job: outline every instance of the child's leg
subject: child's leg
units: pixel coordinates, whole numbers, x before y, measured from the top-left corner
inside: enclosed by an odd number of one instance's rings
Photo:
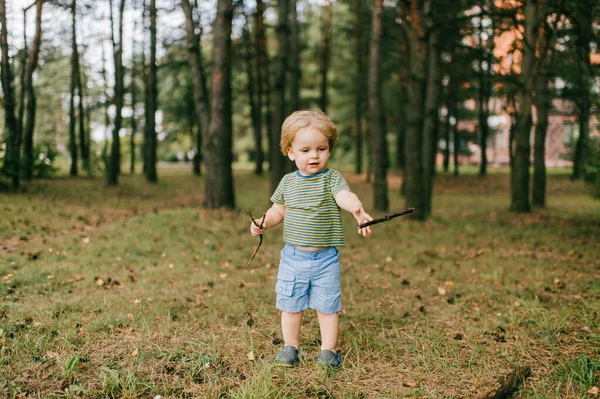
[[[320,326],[322,345],[321,350],[327,349],[336,352],[337,341],[338,337],[339,327],[339,317],[338,313],[329,314],[325,314],[317,311],[319,326]]]
[[[299,347],[299,339],[301,323],[303,312],[291,313],[286,312],[282,311],[281,317],[281,321],[282,331],[285,346],[294,346],[297,350]]]

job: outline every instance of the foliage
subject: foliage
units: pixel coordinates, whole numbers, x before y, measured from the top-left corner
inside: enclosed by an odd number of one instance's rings
[[[58,169],[54,164],[59,153],[55,146],[47,142],[35,143],[33,156],[34,160],[33,170],[34,172],[34,177],[39,178],[48,178],[54,176]]]

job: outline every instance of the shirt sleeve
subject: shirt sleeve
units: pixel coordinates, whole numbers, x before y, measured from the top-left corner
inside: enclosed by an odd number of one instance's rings
[[[287,176],[284,176],[281,180],[278,186],[273,194],[270,199],[273,203],[281,204],[285,204],[285,198],[284,191],[285,183]]]
[[[331,192],[334,198],[340,191],[345,190],[351,191],[346,181],[342,174],[338,171],[333,170],[331,171],[330,184]]]

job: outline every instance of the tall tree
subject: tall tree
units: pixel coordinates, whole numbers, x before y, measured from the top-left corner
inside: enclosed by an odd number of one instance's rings
[[[575,86],[577,87],[578,97],[577,105],[579,113],[578,117],[579,121],[579,135],[575,147],[572,178],[574,181],[583,177],[588,155],[588,145],[590,129],[589,126],[592,101],[591,100],[591,90],[593,79],[593,74],[591,65],[590,48],[590,44],[594,39],[594,31],[592,18],[594,7],[598,7],[596,2],[592,0],[581,0],[574,3],[574,21],[577,27],[575,45],[578,58],[575,65],[577,72],[577,76]]]
[[[262,148],[262,134],[259,121],[260,117],[260,111],[257,106],[256,99],[254,69],[251,38],[248,25],[249,21],[246,15],[245,22],[242,33],[243,45],[243,50],[247,79],[247,89],[250,108],[251,123],[253,131],[255,147],[255,164],[254,173],[257,175],[262,175],[263,171],[264,154]]]
[[[327,77],[329,68],[330,50],[331,35],[332,15],[333,13],[331,1],[327,0],[321,10],[322,14],[321,23],[320,63],[320,74],[321,78],[320,85],[320,96],[319,105],[322,111],[326,112],[328,101],[327,91],[328,87],[328,81]]]
[[[494,29],[492,19],[485,15],[478,18],[478,26],[475,26],[476,33],[474,37],[477,42],[479,51],[478,74],[477,78],[478,82],[477,103],[478,101],[478,125],[481,155],[479,174],[483,176],[487,174],[487,167],[488,163],[487,154],[487,147],[489,132],[488,118],[490,113],[489,108],[489,103],[491,95],[492,81],[494,40]],[[487,0],[483,3],[485,14],[494,15],[494,1]]]
[[[194,91],[194,103],[196,112],[197,120],[196,126],[198,127],[197,138],[197,150],[196,157],[194,161],[194,175],[200,175],[201,171],[200,166],[202,157],[202,135],[208,132],[210,120],[209,100],[209,96],[206,84],[207,77],[203,61],[203,56],[201,46],[201,28],[200,21],[194,20],[194,9],[188,0],[182,0],[181,3],[185,16],[186,24],[186,36],[188,52],[188,61],[192,75],[192,80]]]
[[[33,139],[35,126],[36,108],[36,98],[33,83],[33,77],[34,73],[37,68],[42,36],[42,11],[44,0],[35,0],[36,14],[36,25],[34,38],[31,50],[29,62],[27,66],[27,72],[25,78],[25,84],[27,96],[27,113],[23,135],[23,177],[27,180],[31,180],[33,176]]]
[[[76,20],[76,0],[73,0],[71,5],[72,25],[72,39],[71,43],[72,47],[71,56],[71,73],[70,88],[69,111],[69,150],[71,159],[70,170],[70,176],[78,176],[78,165],[76,133],[75,98],[75,92],[78,78],[77,57]]]
[[[300,44],[299,27],[297,9],[297,0],[290,0],[290,14],[289,18],[290,22],[290,90],[289,113],[293,112],[300,109],[300,84],[301,80],[300,59]]]
[[[145,149],[147,162],[145,171],[146,179],[150,182],[157,182],[158,179],[156,166],[157,160],[157,140],[155,115],[157,108],[157,71],[156,58],[157,36],[157,15],[156,0],[150,0],[150,49],[146,91],[145,128]]]
[[[132,112],[130,124],[131,128],[130,141],[130,174],[135,174],[136,152],[136,148],[135,139],[137,131],[137,117],[136,113],[137,97],[137,59],[136,46],[137,42],[136,38],[137,34],[137,27],[138,23],[137,18],[134,19],[131,49],[131,61],[130,84],[131,104]],[[133,0],[133,10],[137,12],[137,1]]]
[[[85,76],[81,61],[79,60],[83,58],[77,51],[77,57],[76,61],[77,63],[77,89],[79,97],[78,108],[79,136],[79,140],[82,163],[83,168],[89,174],[91,173],[90,152],[90,141],[89,132],[86,128],[86,116],[87,114],[84,102],[85,94],[83,81]]]
[[[407,126],[405,146],[406,162],[405,174],[406,184],[406,205],[415,208],[415,219],[425,220],[427,216],[427,208],[424,165],[424,151],[423,128],[424,117],[423,112],[425,99],[426,79],[426,70],[428,46],[426,27],[424,18],[425,6],[423,0],[418,0],[403,4],[403,22],[408,37],[410,74],[410,80],[408,86]]]
[[[437,132],[439,124],[438,117],[440,82],[440,73],[439,34],[439,30],[433,30],[429,32],[427,40],[427,77],[425,97],[425,112],[423,124],[423,155],[424,181],[426,216],[430,215],[432,210],[433,184],[438,143],[438,136]]]
[[[4,97],[3,99],[6,135],[7,144],[3,168],[4,173],[8,176],[12,178],[12,186],[17,189],[20,185],[20,147],[18,122],[15,113],[15,97],[14,88],[12,82],[12,76],[11,65],[9,57],[9,51],[7,21],[5,0],[0,0],[0,20],[1,28],[0,35],[1,57],[1,68],[0,72]]]
[[[551,100],[550,94],[548,88],[550,60],[549,52],[552,52],[550,44],[550,36],[552,31],[546,22],[547,14],[546,7],[546,0],[539,0],[538,8],[541,12],[538,33],[538,49],[537,70],[535,81],[535,89],[533,101],[536,109],[536,120],[534,142],[534,170],[533,179],[532,202],[534,206],[545,207],[546,181],[545,149],[548,124],[548,111],[550,106]],[[559,12],[556,17],[556,23],[558,23],[560,10],[564,0],[560,0],[561,4],[559,7]]]
[[[369,76],[368,85],[370,132],[372,143],[372,154],[374,177],[373,183],[374,189],[374,208],[381,211],[387,211],[389,202],[388,200],[387,173],[387,156],[383,155],[387,153],[387,146],[381,108],[381,75],[380,71],[381,59],[381,40],[383,32],[383,0],[375,0],[374,4],[371,33],[369,65]]]
[[[270,139],[271,144],[270,148],[271,156],[270,172],[271,184],[271,191],[275,191],[286,170],[286,158],[278,151],[279,145],[279,135],[285,116],[286,109],[285,92],[285,85],[288,62],[289,42],[289,24],[288,20],[289,6],[289,0],[279,0],[278,7],[278,15],[277,36],[278,46],[274,88],[273,92],[274,98],[274,107],[272,119],[272,127]]]
[[[122,113],[124,93],[124,71],[122,58],[123,52],[123,17],[125,4],[125,0],[120,1],[117,27],[118,31],[117,42],[114,33],[114,22],[112,6],[113,0],[109,1],[110,8],[111,36],[114,60],[115,78],[114,93],[113,102],[115,106],[115,115],[112,136],[111,148],[107,180],[109,185],[117,185],[120,172],[120,164],[121,160],[120,147],[120,138],[119,133],[122,126]]]
[[[515,135],[514,178],[512,189],[512,196],[511,209],[518,212],[527,212],[531,211],[529,192],[529,172],[531,147],[530,142],[532,119],[531,107],[532,103],[532,95],[535,78],[534,70],[537,17],[537,0],[524,0],[524,23],[521,72],[520,81],[520,88],[518,96],[518,115],[517,130]]]
[[[355,171],[358,175],[362,173],[363,159],[363,131],[362,129],[363,117],[362,113],[364,101],[364,82],[363,77],[365,74],[364,69],[363,30],[362,15],[363,13],[362,0],[355,0],[355,55],[356,59],[355,100],[355,121],[354,121],[356,133],[355,134],[355,149],[356,153],[355,162]]]
[[[256,129],[260,131],[262,138],[263,122],[263,100],[268,89],[268,72],[267,68],[268,64],[267,59],[265,34],[264,19],[264,5],[262,0],[256,0],[256,9],[254,17],[254,44],[256,57],[254,67],[256,78],[256,105],[258,112],[258,118],[256,122]],[[269,160],[273,151],[272,147],[272,141],[270,138],[270,119],[268,116],[267,124],[267,139],[269,151]]]
[[[217,17],[214,26],[213,68],[212,83],[212,99],[210,127],[207,135],[204,140],[207,171],[205,185],[205,205],[210,208],[226,207],[231,208],[235,206],[232,170],[232,121],[231,88],[231,35],[233,11],[232,0],[218,0]]]

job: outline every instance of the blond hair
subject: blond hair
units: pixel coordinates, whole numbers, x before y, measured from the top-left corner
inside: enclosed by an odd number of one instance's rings
[[[296,134],[302,129],[309,127],[315,128],[328,138],[329,144],[329,150],[332,151],[338,137],[336,126],[322,110],[301,110],[294,112],[287,117],[283,123],[282,128],[280,145],[282,153],[287,156]]]

